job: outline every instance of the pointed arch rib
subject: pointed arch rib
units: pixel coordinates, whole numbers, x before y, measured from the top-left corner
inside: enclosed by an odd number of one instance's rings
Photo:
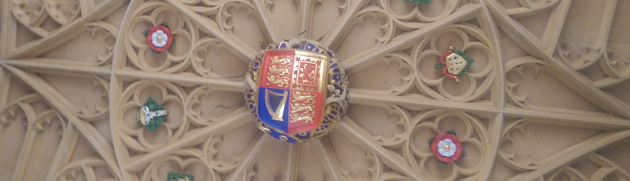
[[[403,106],[424,108],[457,110],[476,113],[491,113],[495,114],[500,112],[499,108],[486,105],[488,104],[472,103],[446,102],[433,99],[424,98],[407,96],[400,96],[388,95],[376,94],[349,90],[349,102],[353,104],[393,104]]]
[[[503,126],[504,118],[503,113],[498,113],[500,114],[497,114],[494,120],[489,128],[489,132],[490,142],[489,144],[491,149],[486,153],[486,158],[487,158],[484,163],[484,168],[485,169],[480,172],[479,180],[488,180],[489,177],[492,170],[493,165],[496,159],[496,154],[498,150],[501,137],[501,129]]]
[[[348,72],[359,70],[368,66],[378,57],[384,54],[403,47],[413,43],[418,42],[421,38],[437,31],[443,27],[450,25],[465,19],[474,14],[483,10],[483,6],[479,4],[472,4],[470,5],[466,5],[444,19],[430,24],[428,26],[403,35],[398,36],[388,43],[372,49],[357,54],[343,61],[342,63]]]
[[[548,63],[559,72],[560,79],[585,97],[605,110],[611,113],[622,115],[627,118],[630,118],[630,105],[629,105],[597,88],[590,80],[573,69],[557,58],[553,57],[554,48],[560,33],[560,29],[558,32],[553,32],[553,35],[549,38],[554,46],[548,49],[544,48],[542,42],[538,40],[535,36],[528,32],[524,32],[526,29],[506,14],[499,12],[504,11],[498,2],[488,1],[490,10],[491,9],[497,20],[497,24],[503,29],[508,30],[505,32],[522,32],[508,34],[509,37],[513,39],[526,51],[534,56],[536,56]],[[568,13],[568,7],[572,1],[562,1],[560,5],[564,14]],[[553,24],[553,26],[560,26],[564,23],[559,23],[557,24]],[[562,18],[560,22],[564,22],[564,18]]]
[[[0,87],[0,98],[4,98],[8,97],[9,91],[10,91],[11,79],[8,71],[4,71],[6,70],[1,66],[0,67],[0,85],[4,85]],[[7,106],[8,100],[9,99],[0,99],[0,110],[2,110]],[[0,60],[1,63],[4,63],[4,60]]]
[[[341,179],[337,167],[333,161],[335,158],[333,154],[332,147],[330,146],[329,141],[326,136],[316,140],[311,141],[317,149],[316,152],[317,152],[317,156],[323,160],[324,168],[330,177],[329,178],[333,181],[340,181]]]
[[[245,83],[242,81],[237,81],[225,80],[209,78],[194,76],[188,76],[172,74],[170,75],[163,74],[137,71],[121,70],[115,70],[113,74],[121,77],[132,78],[147,80],[164,80],[184,85],[206,85],[223,89],[236,92],[243,92]]]
[[[337,130],[347,136],[360,146],[377,154],[382,159],[385,164],[394,169],[400,171],[400,172],[413,180],[422,181],[421,177],[418,171],[414,170],[407,162],[404,158],[397,154],[379,145],[375,141],[371,140],[367,134],[361,131],[355,123],[346,116],[341,122],[340,120]]]
[[[16,49],[11,48],[14,44],[8,45],[9,49],[8,56],[11,59],[26,57],[31,57],[48,51],[54,48],[79,35],[75,33],[77,29],[86,24],[94,20],[101,18],[105,15],[109,14],[114,11],[123,4],[124,1],[118,0],[110,0],[103,3],[99,3],[97,6],[93,7],[91,12],[84,14],[82,13],[80,18],[69,23],[51,32],[45,37],[41,39],[36,41],[20,47]],[[14,23],[18,22],[13,21]]]
[[[630,130],[625,130],[623,131],[611,131],[603,133],[577,144],[572,146],[557,153],[545,159],[546,164],[543,166],[535,170],[530,172],[522,173],[510,179],[510,181],[525,181],[534,180],[542,176],[547,173],[563,166],[571,164],[579,158],[596,151],[602,148],[619,141],[626,140],[630,139]]]
[[[284,173],[284,181],[292,181],[297,180],[298,163],[300,154],[300,144],[293,144],[287,147],[287,156]]]
[[[61,71],[65,72],[76,73],[91,74],[105,76],[109,76],[111,73],[111,68],[102,68],[98,67],[84,66],[69,64],[58,64],[45,62],[45,59],[37,59],[42,61],[19,60],[5,61],[6,64],[9,65],[20,68],[32,70],[40,70],[44,72],[57,72]]]
[[[249,121],[249,112],[244,108],[240,108],[242,109],[235,110],[234,113],[225,118],[220,122],[195,130],[189,132],[181,138],[171,144],[166,145],[160,149],[135,158],[128,163],[122,166],[123,170],[136,170],[146,164],[152,161],[158,157],[164,156],[178,149],[188,146],[200,143],[203,140],[210,135],[223,133],[241,126]]]
[[[624,119],[619,118],[608,115],[599,115],[592,113],[576,114],[572,113],[550,112],[538,110],[528,110],[517,108],[505,108],[504,113],[506,117],[530,118],[533,120],[553,120],[554,124],[573,125],[578,125],[590,128],[601,129],[630,129],[630,120]]]
[[[236,50],[236,54],[239,58],[247,63],[251,61],[251,59],[255,57],[257,53],[254,49],[235,40],[221,30],[216,23],[203,17],[203,16],[194,12],[189,9],[181,2],[177,0],[166,0],[176,8],[183,14],[189,17],[202,31],[207,32],[216,38],[225,43],[231,46],[232,49]]]
[[[362,0],[348,0],[346,3],[350,2],[352,4],[350,6],[343,15],[340,19],[338,24],[331,30],[327,33],[326,33],[324,38],[321,42],[323,46],[328,47],[332,47],[340,41],[338,37],[342,31],[343,32],[346,29],[350,22],[350,20],[365,4],[369,2],[370,1]],[[320,37],[313,37],[311,38],[317,39]]]
[[[281,40],[279,33],[279,31],[277,30],[272,18],[271,17],[268,12],[265,7],[265,1],[261,0],[258,0],[253,3],[256,9],[260,16],[259,15],[259,20],[263,23],[266,29],[267,36],[275,43],[276,42],[280,42]]]
[[[553,13],[554,22],[550,19],[547,23],[542,38],[538,38],[533,34],[523,25],[506,13],[501,13],[506,11],[503,5],[496,1],[487,1],[488,6],[492,11],[496,18],[498,24],[501,28],[509,30],[508,32],[519,32],[508,35],[516,38],[524,40],[516,42],[526,47],[530,47],[539,51],[551,54],[553,52],[558,41],[564,22],[569,11],[571,0],[565,0],[559,2],[557,6],[558,10]]]
[[[300,24],[298,29],[300,34],[301,33],[304,32],[303,37],[310,37],[311,32],[308,32],[308,28],[310,23],[310,17],[311,10],[310,6],[311,2],[310,0],[301,0],[299,10],[300,20]],[[311,39],[313,38],[312,36]]]
[[[115,158],[114,148],[106,141],[92,125],[79,119],[68,107],[73,105],[53,88],[44,81],[32,73],[28,73],[11,66],[3,64],[3,66],[32,87],[36,91],[40,94],[66,118],[80,131],[90,143],[95,149],[113,171],[117,178],[123,178]]]
[[[243,159],[243,160],[239,165],[225,180],[228,181],[235,181],[246,180],[245,175],[247,171],[247,169],[251,167],[255,162],[258,158],[262,152],[263,149],[268,145],[271,140],[270,136],[269,136],[265,134],[258,134],[260,135],[258,141],[252,146],[248,149],[250,150]]]
[[[609,112],[614,114],[621,115],[627,118],[630,118],[630,106],[622,101],[604,92],[593,85],[587,78],[570,68],[565,64],[559,60],[552,58],[551,55],[546,54],[543,58],[546,62],[548,62],[559,72],[558,75],[562,76],[562,80],[568,85],[573,88],[579,93],[600,107]]]
[[[73,124],[68,124],[63,134],[62,140],[59,146],[57,153],[54,158],[47,176],[45,181],[53,181],[55,180],[60,169],[62,169],[60,166],[64,159],[69,154],[68,149],[70,147],[75,147],[77,141],[79,136],[78,132],[75,131],[75,126],[74,128]]]
[[[495,80],[494,88],[491,90],[494,92],[500,92],[496,94],[491,94],[492,98],[491,99],[494,104],[501,110],[505,107],[506,100],[504,92],[505,88],[503,84],[506,78],[500,74],[504,72],[504,61],[496,61],[494,66],[495,72],[499,72],[500,76],[496,76],[494,82]],[[482,16],[490,28],[488,30],[493,38],[490,39],[494,40],[490,43],[495,44],[491,47],[494,47],[496,52],[502,52],[504,48],[499,45],[501,45],[499,35],[499,30],[496,24],[493,20],[492,14],[487,6],[483,6]],[[495,60],[502,60],[502,56],[499,54],[494,54]]]

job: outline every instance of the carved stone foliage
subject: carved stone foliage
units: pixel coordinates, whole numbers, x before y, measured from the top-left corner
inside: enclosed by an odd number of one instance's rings
[[[0,7],[0,176],[8,180],[166,180],[168,172],[194,175],[195,180],[304,180],[415,180],[630,180],[629,140],[630,136],[629,56],[628,15],[629,1],[617,0],[592,1],[564,0],[435,0],[430,4],[412,4],[397,0],[5,0]],[[347,113],[328,135],[300,144],[286,144],[275,140],[258,129],[245,105],[245,76],[249,62],[267,45],[297,37],[316,41],[334,51],[346,69],[349,82]],[[467,155],[441,167],[428,144],[429,138],[453,129]],[[458,84],[433,67],[450,45],[475,60]],[[164,52],[153,55],[143,31],[164,23],[172,30],[174,44]],[[154,132],[146,128],[135,117],[150,97],[170,112]]]
[[[621,168],[617,165],[613,163],[608,159],[600,155],[596,154],[591,154],[587,156],[585,160],[579,163],[563,168],[562,168],[557,171],[545,176],[544,178],[548,178],[550,180],[562,179],[569,180],[626,180],[630,179],[630,176],[627,171]]]

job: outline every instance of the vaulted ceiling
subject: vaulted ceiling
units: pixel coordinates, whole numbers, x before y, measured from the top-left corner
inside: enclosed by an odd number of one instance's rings
[[[0,177],[15,180],[166,180],[168,172],[191,174],[198,180],[580,180],[630,180],[630,27],[628,23],[630,0],[433,0],[432,4],[412,4],[397,0],[58,0],[6,0],[1,3],[0,61]],[[301,144],[288,144],[277,141],[257,129],[245,106],[243,95],[245,73],[252,58],[268,44],[297,37],[315,40],[337,52],[348,74],[350,83],[349,110],[329,136]],[[455,130],[468,156],[441,167],[427,144],[428,139],[451,129]],[[450,44],[476,60],[458,84],[433,67]],[[133,118],[149,96],[161,103],[170,113],[163,124],[153,133]],[[165,22],[171,28],[175,44],[165,52],[153,55],[142,32]]]

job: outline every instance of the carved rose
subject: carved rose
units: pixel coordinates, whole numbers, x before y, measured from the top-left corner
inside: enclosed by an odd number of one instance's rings
[[[459,139],[454,133],[450,131],[448,132],[439,134],[431,140],[429,140],[430,142],[432,152],[441,163],[449,163],[453,162],[457,160],[461,157],[463,152],[464,152]]]
[[[169,48],[170,48],[173,42],[173,37],[170,30],[166,25],[164,22],[163,24],[156,26],[153,27],[147,31],[145,35],[147,39],[147,43],[148,43],[153,52],[160,53],[165,51]]]

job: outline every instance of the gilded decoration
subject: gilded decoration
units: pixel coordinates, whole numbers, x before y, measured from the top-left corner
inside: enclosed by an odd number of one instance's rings
[[[630,149],[630,48],[629,1],[511,0],[448,0],[422,4],[412,3],[425,0],[316,0],[310,1],[262,0],[6,0],[0,4],[0,127],[0,174],[7,180],[29,180],[167,181],[170,173],[190,175],[197,181],[224,180],[396,180],[400,181],[499,180],[513,181],[530,180],[630,180],[630,157],[625,156]],[[144,126],[153,114],[143,115],[145,121],[134,119],[134,115],[157,112],[143,107],[149,96],[169,113],[154,132]],[[285,124],[318,125],[313,131],[282,132],[275,120],[261,121],[271,110]],[[457,62],[464,56],[446,54],[442,69],[433,68],[450,45],[476,61]],[[315,53],[287,56],[268,56],[260,50]],[[145,37],[143,32],[163,23],[168,25],[170,36],[163,29]],[[441,166],[439,156],[454,158],[461,147],[460,158]],[[166,47],[171,39],[172,45],[159,54],[152,54],[155,47]],[[458,133],[453,137],[436,137],[452,129]],[[305,84],[301,88],[292,88],[294,81]],[[268,102],[259,96],[268,90]],[[272,79],[275,85],[257,84]],[[306,60],[326,60],[324,65]],[[320,102],[322,112],[313,114]],[[274,62],[275,66],[264,66],[265,61]],[[434,137],[435,149],[427,142]],[[263,71],[271,72],[274,78],[264,75]],[[307,40],[287,40],[296,36]],[[306,70],[295,73],[296,66]],[[293,79],[300,72],[305,76]],[[470,67],[462,77],[463,68]]]
[[[247,78],[246,101],[250,111],[261,130],[282,141],[291,143],[300,142],[325,135],[335,124],[343,114],[347,106],[346,98],[347,90],[347,83],[345,73],[334,53],[313,41],[298,39],[293,39],[281,42],[260,53],[251,63]]]

